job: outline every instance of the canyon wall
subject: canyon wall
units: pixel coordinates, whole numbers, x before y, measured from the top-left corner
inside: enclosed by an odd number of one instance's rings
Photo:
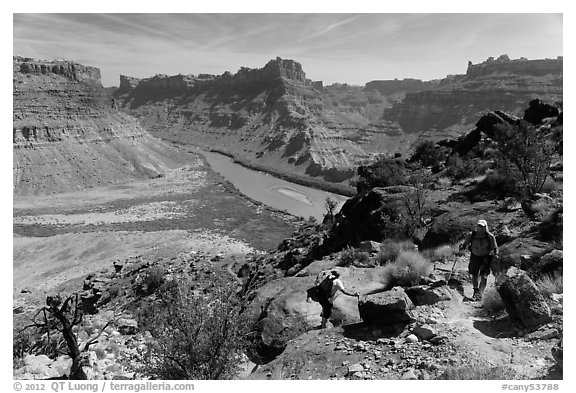
[[[534,97],[553,102],[562,99],[562,59],[547,60],[512,60],[503,56],[475,65],[469,64],[466,74],[448,76],[442,80],[424,81],[415,79],[370,81],[364,87],[338,83],[326,86],[321,82],[308,79],[301,65],[293,60],[277,58],[270,61],[263,67],[254,69],[243,67],[235,73],[166,76],[158,75],[137,81],[123,77],[116,96],[122,109],[140,119],[142,125],[156,136],[225,152],[244,162],[277,172],[346,183],[354,177],[357,166],[371,161],[382,155],[408,154],[418,141],[424,138],[441,139],[457,136],[468,131],[483,113],[497,109],[515,113],[522,111]]]
[[[411,143],[395,126],[390,127],[381,120],[384,108],[393,105],[378,89],[366,90],[359,86],[338,85],[324,86],[322,82],[308,79],[300,63],[292,60],[275,58],[259,69],[242,68],[233,74],[229,72],[217,76],[204,74],[171,77],[159,76],[143,79],[135,86],[124,81],[115,96],[121,99],[121,107],[129,113],[139,118],[143,126],[156,136],[198,145],[232,154],[243,161],[257,164],[278,172],[322,179],[333,182],[344,182],[353,177],[357,166],[372,160],[379,154],[406,151]],[[179,84],[170,86],[170,78],[178,78]]]
[[[18,57],[13,57],[13,178],[15,195],[44,194],[69,191],[114,183],[125,180],[161,176],[165,169],[174,164],[172,149],[143,130],[138,121],[126,113],[113,108],[114,102],[101,85],[100,71],[96,68],[65,61],[49,61]]]
[[[405,99],[384,110],[384,119],[397,123],[405,133],[425,133],[439,138],[457,134],[466,131],[486,112],[498,110],[520,115],[532,99],[539,98],[549,102],[561,101],[563,88],[563,58],[534,60],[520,59],[510,60],[505,54],[496,59],[490,58],[484,62],[476,65],[469,63],[466,74],[450,76],[440,81],[437,87],[424,91],[407,93]]]

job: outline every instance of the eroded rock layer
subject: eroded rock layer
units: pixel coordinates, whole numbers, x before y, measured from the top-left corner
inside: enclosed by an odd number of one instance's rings
[[[423,81],[415,79],[370,81],[364,87],[339,84],[324,86],[322,82],[307,79],[301,65],[295,61],[277,58],[260,69],[241,68],[235,75],[228,72],[221,75],[159,75],[139,81],[122,75],[119,88],[113,95],[125,110],[139,118],[144,127],[156,136],[224,151],[247,163],[278,173],[320,178],[333,182],[345,182],[352,177],[357,166],[373,160],[379,155],[408,154],[420,138],[442,139],[458,136],[473,128],[473,122],[485,112],[498,109],[517,114],[534,98],[541,98],[549,102],[562,99],[562,58],[537,60],[511,59],[505,55],[476,65],[470,63],[466,74],[449,76],[441,80]]]
[[[169,147],[143,130],[136,119],[113,107],[114,103],[102,87],[99,69],[65,61],[52,62],[19,57],[13,58],[13,180],[15,195],[62,192],[115,183],[123,180],[161,176],[166,168],[175,164],[178,159]]]

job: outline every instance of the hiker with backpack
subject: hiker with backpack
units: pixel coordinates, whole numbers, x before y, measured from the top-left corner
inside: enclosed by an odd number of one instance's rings
[[[315,286],[307,290],[307,301],[310,299],[319,302],[322,307],[322,312],[321,314],[322,320],[320,328],[322,329],[326,328],[327,321],[330,319],[332,312],[334,300],[339,292],[349,296],[359,297],[359,293],[354,291],[354,293],[346,291],[343,283],[340,279],[340,273],[333,269],[330,273],[322,272],[316,279]]]
[[[470,274],[472,278],[472,283],[474,292],[472,300],[478,301],[482,299],[482,295],[486,287],[488,274],[490,274],[491,266],[494,257],[498,255],[498,248],[495,237],[488,229],[488,225],[486,221],[482,219],[477,222],[476,228],[460,246],[460,251],[464,250],[466,247],[470,247],[470,260],[468,268]]]

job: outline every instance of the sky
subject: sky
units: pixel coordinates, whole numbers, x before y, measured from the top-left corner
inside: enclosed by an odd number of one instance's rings
[[[563,53],[563,14],[340,14],[205,14],[46,14],[14,13],[13,18],[13,54],[49,60],[66,59],[101,68],[103,86],[118,86],[120,74],[144,78],[157,74],[221,74],[226,71],[236,72],[240,67],[261,68],[270,60],[278,56],[300,61],[308,78],[329,84],[335,82],[362,85],[371,80],[413,77],[427,80],[465,72],[469,60],[476,63],[507,53],[511,58],[555,58]]]

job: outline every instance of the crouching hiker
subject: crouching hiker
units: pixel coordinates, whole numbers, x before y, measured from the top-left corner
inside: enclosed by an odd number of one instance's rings
[[[482,299],[482,295],[486,287],[488,274],[490,274],[493,258],[498,255],[498,248],[495,237],[488,229],[487,221],[483,220],[479,220],[475,229],[460,247],[461,251],[469,246],[471,251],[468,269],[472,279],[473,291],[473,300],[478,301]]]
[[[358,291],[353,293],[346,291],[344,285],[340,279],[340,273],[333,269],[331,272],[323,272],[318,275],[315,281],[315,286],[307,290],[307,302],[310,299],[319,302],[322,307],[322,311],[321,315],[322,319],[321,326],[322,329],[326,328],[326,322],[331,318],[334,301],[340,291],[347,296],[359,297]]]

